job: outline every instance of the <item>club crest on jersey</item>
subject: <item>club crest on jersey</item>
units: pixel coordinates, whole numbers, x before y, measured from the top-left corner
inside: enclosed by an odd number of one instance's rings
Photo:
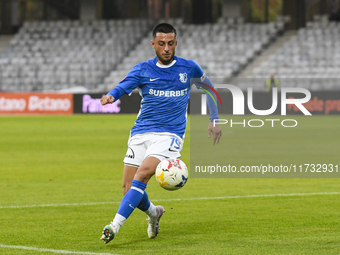
[[[179,79],[182,83],[186,83],[188,79],[187,77],[187,73],[179,73]]]

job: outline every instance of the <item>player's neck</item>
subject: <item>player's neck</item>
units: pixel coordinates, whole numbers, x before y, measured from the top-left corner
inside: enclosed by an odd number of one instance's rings
[[[162,65],[167,65],[171,64],[174,60],[174,58],[171,59],[171,60],[164,62],[159,58],[157,56],[157,62]]]
[[[158,59],[157,63],[156,64],[158,67],[163,68],[168,68],[172,66],[176,63],[176,60],[174,59],[168,64],[164,64]]]

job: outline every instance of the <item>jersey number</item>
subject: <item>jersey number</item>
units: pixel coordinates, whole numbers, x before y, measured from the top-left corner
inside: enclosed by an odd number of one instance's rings
[[[172,142],[171,140],[170,148],[179,149],[180,149],[179,142],[178,144],[178,139],[174,138],[171,138]]]

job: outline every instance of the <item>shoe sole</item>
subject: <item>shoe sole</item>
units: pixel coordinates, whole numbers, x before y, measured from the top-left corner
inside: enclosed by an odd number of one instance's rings
[[[102,233],[102,237],[100,239],[104,241],[105,244],[109,243],[110,241],[114,239],[115,235],[112,229],[106,226],[105,226]],[[111,232],[112,230],[112,238],[110,238]]]

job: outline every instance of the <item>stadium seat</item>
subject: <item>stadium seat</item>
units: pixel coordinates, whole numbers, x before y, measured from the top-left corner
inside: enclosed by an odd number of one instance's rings
[[[127,19],[125,20],[102,20],[88,21],[70,20],[25,22],[17,34],[12,38],[6,59],[0,61],[1,80],[2,88],[20,89],[20,91],[30,91],[40,89],[44,91],[53,91],[74,86],[84,86],[90,91],[97,91],[110,90],[117,85],[133,66],[139,62],[153,58],[155,54],[150,42],[151,30],[155,23],[146,19]],[[213,81],[225,82],[237,74],[247,65],[283,31],[285,20],[263,24],[257,24],[245,23],[242,18],[219,18],[217,22],[198,25],[192,24],[184,24],[182,19],[161,20],[157,22],[166,21],[172,23],[178,31],[178,40],[177,55],[184,58],[192,59],[198,62]],[[259,69],[256,75],[263,75],[263,70]],[[19,78],[11,81],[9,78]]]
[[[340,23],[328,21],[328,17],[318,15],[311,21],[307,22],[306,27],[299,29],[296,35],[291,37],[287,42],[283,44],[281,48],[277,49],[275,53],[268,58],[257,67],[253,69],[253,73],[251,77],[255,77],[268,78],[272,72],[275,76],[283,81],[288,78],[295,80],[294,86],[304,87],[311,90],[330,89],[339,89],[340,87],[334,83],[334,79],[339,78],[340,38]],[[293,84],[289,80],[287,84]]]

